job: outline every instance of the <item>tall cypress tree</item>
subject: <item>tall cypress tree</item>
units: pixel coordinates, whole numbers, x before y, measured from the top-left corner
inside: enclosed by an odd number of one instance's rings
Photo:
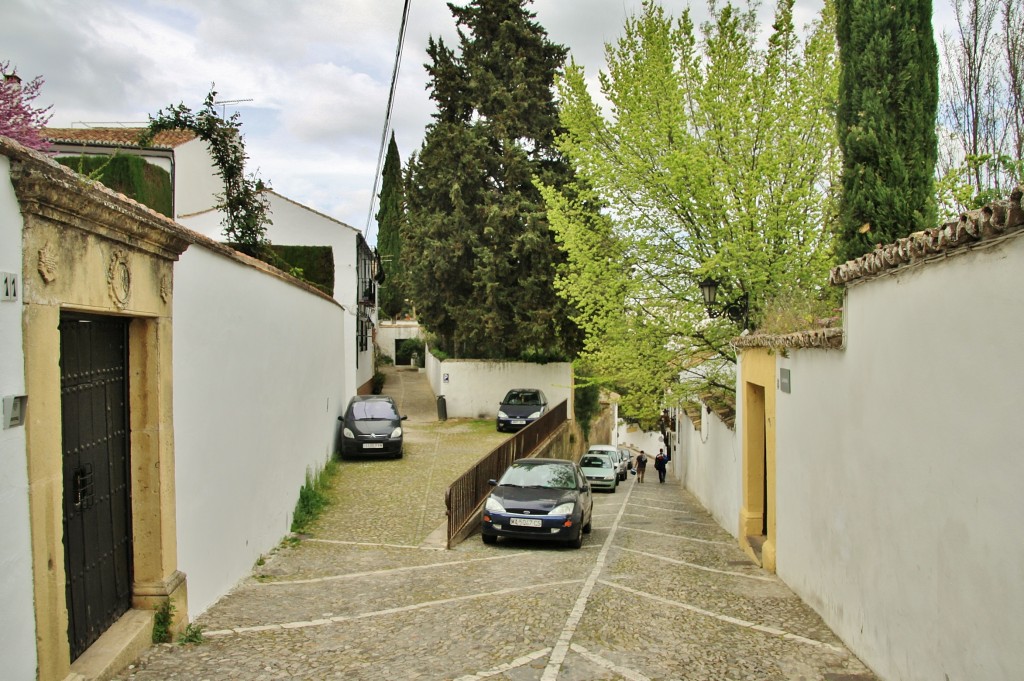
[[[379,291],[379,300],[380,310],[388,317],[394,318],[401,313],[405,304],[404,283],[404,275],[401,260],[402,243],[401,226],[403,215],[404,194],[400,156],[394,134],[392,133],[383,167],[379,209],[376,218],[378,226],[378,241],[377,245],[385,277]]]
[[[474,0],[465,6],[449,5],[459,27],[459,52],[432,38],[428,45],[430,90],[437,108],[418,154],[409,163],[406,188],[408,211],[402,245],[409,289],[422,323],[438,337],[440,348],[454,356],[502,359],[568,357],[573,353],[578,336],[563,299],[557,296],[553,286],[556,270],[565,262],[549,228],[545,207],[534,180],[561,187],[572,179],[571,169],[553,142],[560,129],[553,93],[554,77],[564,62],[567,49],[551,42],[526,6],[529,0]]]
[[[877,243],[885,243],[935,225],[936,211],[933,184],[937,150],[935,125],[938,97],[938,58],[931,25],[932,0],[837,0],[837,31],[841,68],[839,103],[837,115],[838,134],[844,157],[840,209],[838,255],[841,262],[870,252]]]

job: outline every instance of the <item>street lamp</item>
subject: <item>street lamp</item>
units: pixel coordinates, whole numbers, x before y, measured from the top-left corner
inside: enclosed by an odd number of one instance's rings
[[[745,329],[748,325],[749,299],[748,293],[744,292],[737,300],[720,305],[716,304],[719,282],[708,275],[699,285],[707,313],[712,318],[717,318],[723,314],[735,323]]]

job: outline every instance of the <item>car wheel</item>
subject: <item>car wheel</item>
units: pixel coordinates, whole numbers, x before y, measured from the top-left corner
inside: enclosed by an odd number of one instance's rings
[[[395,459],[402,459],[404,454],[404,452],[401,448],[394,456]]]
[[[482,534],[482,540],[484,544],[492,545],[497,543],[497,536],[494,535]]]
[[[582,534],[590,534],[592,530],[592,518],[589,518],[586,523],[582,528]]]
[[[567,542],[567,547],[575,549],[579,549],[582,547],[583,539],[583,534],[581,530],[574,539],[572,539]]]

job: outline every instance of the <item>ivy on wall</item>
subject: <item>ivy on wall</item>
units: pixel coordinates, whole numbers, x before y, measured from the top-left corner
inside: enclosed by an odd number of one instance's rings
[[[137,156],[121,155],[107,156],[75,156],[59,157],[54,159],[59,163],[102,183],[106,186],[131,198],[168,217],[172,217],[172,190],[170,174],[165,170]]]
[[[181,129],[191,131],[208,144],[215,166],[224,184],[224,193],[219,196],[226,213],[223,235],[241,252],[270,262],[269,242],[266,238],[266,226],[271,224],[269,202],[262,193],[263,183],[254,175],[245,176],[245,162],[247,158],[241,133],[240,115],[236,112],[226,119],[220,116],[215,109],[216,90],[210,90],[199,112],[194,112],[183,104],[168,107],[151,116],[149,125],[139,140],[140,146],[148,146],[157,133],[167,130]]]
[[[332,246],[288,246],[274,245],[270,247],[277,258],[282,264],[277,266],[308,282],[329,295],[333,295],[335,278],[335,271]]]

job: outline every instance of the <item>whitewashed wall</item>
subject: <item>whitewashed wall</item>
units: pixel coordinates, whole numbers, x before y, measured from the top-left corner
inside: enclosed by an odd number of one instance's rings
[[[0,598],[4,614],[0,619],[0,656],[4,678],[20,680],[36,679],[36,650],[29,512],[25,427],[16,427],[9,429],[0,429],[0,518],[4,519],[0,527]],[[22,325],[22,302],[19,290],[19,300],[0,304],[0,396],[25,394],[25,385]],[[0,156],[0,271],[18,274],[20,284],[22,272],[22,237],[23,223],[19,206],[10,181],[10,162],[6,156]]]
[[[1024,459],[1019,426],[1024,382],[1020,340],[1024,332],[1024,238],[1018,237],[1000,246],[976,249],[927,266],[851,286],[845,313],[846,350],[792,350],[778,365],[791,371],[792,393],[777,393],[777,573],[805,600],[812,605],[853,650],[886,681],[932,681],[936,679],[1017,679],[1024,669],[1024,544],[1020,536]]]
[[[224,185],[211,158],[207,143],[198,137],[174,148],[174,166],[172,173],[176,219],[180,220],[182,216],[208,210],[220,203],[217,197],[224,192]]]
[[[568,363],[537,364],[518,362],[500,362],[480,360],[447,360],[440,362],[428,351],[426,371],[435,395],[445,395],[448,416],[454,418],[495,418],[501,400],[511,388],[538,388],[544,392],[550,404],[554,405],[568,399],[568,419],[574,418],[572,366]]]
[[[670,474],[679,478],[687,489],[696,496],[722,527],[734,536],[739,537],[739,518],[742,494],[742,445],[736,431],[730,429],[713,413],[708,413],[706,408],[702,414],[700,430],[694,429],[692,421],[680,411],[673,437],[672,459],[669,463]]]
[[[396,351],[396,341],[422,337],[421,329],[418,323],[414,321],[399,321],[395,322],[381,321],[377,329],[376,344],[382,354],[387,356],[394,360]]]
[[[346,377],[345,391],[350,396],[356,394],[358,388],[371,380],[373,373],[373,348],[371,342],[365,351],[357,352],[357,326],[356,322],[358,274],[356,268],[358,230],[344,223],[317,212],[272,191],[266,191],[265,195],[269,201],[272,224],[268,225],[266,235],[271,243],[285,245],[332,246],[335,270],[334,298],[345,307],[347,314],[346,326],[348,334],[344,342],[344,352],[350,359],[351,365]],[[186,227],[216,241],[223,241],[223,214],[214,209],[178,220]]]
[[[290,529],[293,510],[307,470],[321,467],[333,453],[338,418],[351,394],[345,391],[347,316],[337,303],[195,244],[186,251],[175,268],[174,311],[174,408],[179,568],[187,574],[190,616],[198,615],[248,573],[259,556],[273,548]]]

